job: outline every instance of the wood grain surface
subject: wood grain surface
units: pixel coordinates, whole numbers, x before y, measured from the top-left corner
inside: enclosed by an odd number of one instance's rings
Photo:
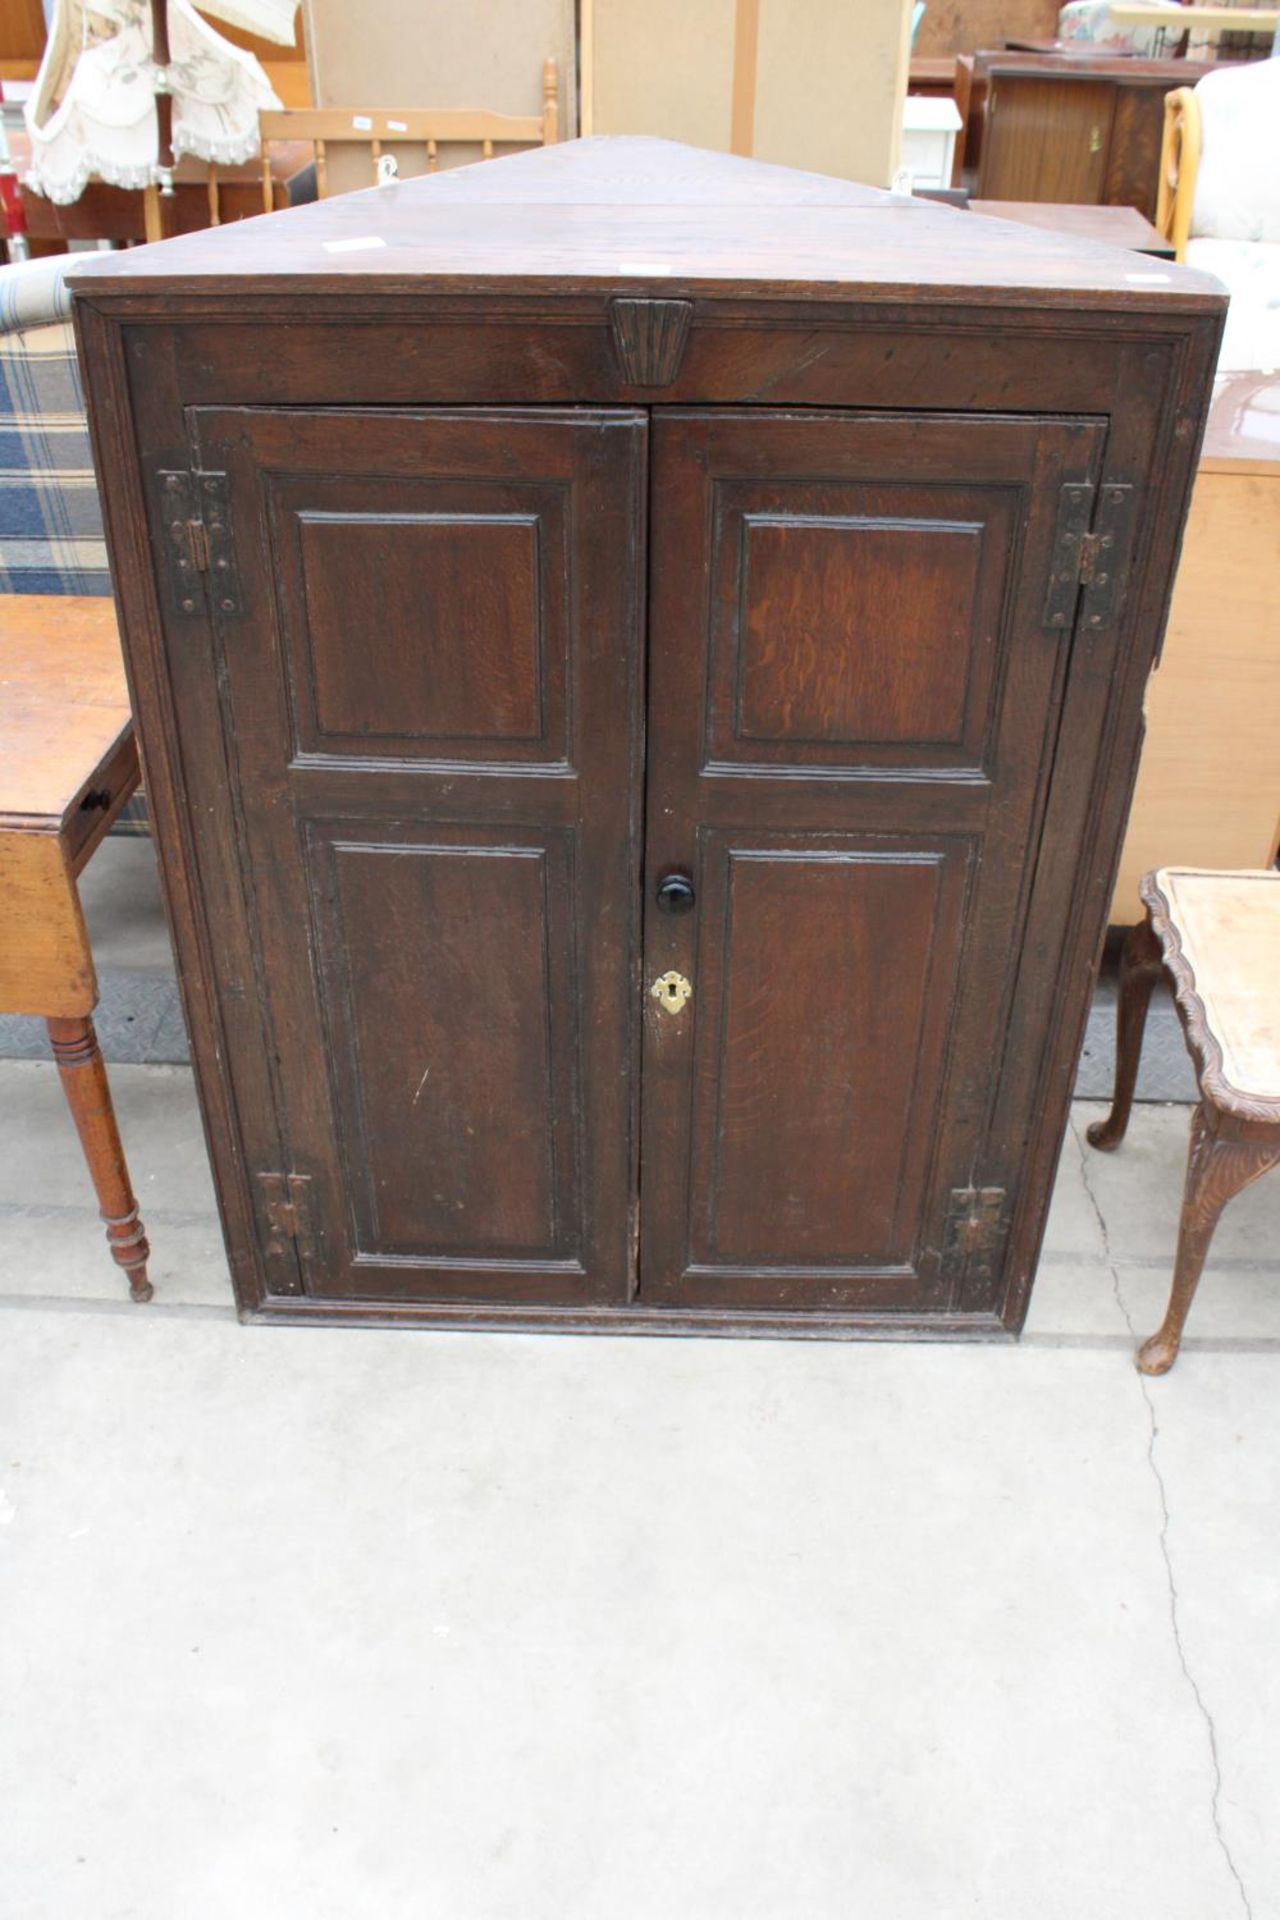
[[[1144,261],[749,163],[635,141],[583,143],[241,227],[239,235],[178,244],[84,271],[76,309],[130,669],[203,1104],[241,1310],[278,1319],[716,1332],[1001,1338],[1024,1316],[1137,759],[1143,690],[1161,632],[1225,303],[1210,283]],[[240,581],[235,600],[168,582],[165,472],[218,486]],[[1117,495],[1133,509],[1118,547],[1063,548],[1064,503],[1084,489],[1090,513]],[[667,311],[621,329],[613,303],[650,297]],[[650,990],[668,972],[689,984],[671,1012]]]
[[[60,823],[76,808],[98,769],[129,735],[132,724],[114,605],[110,597],[10,594],[0,600],[0,824],[23,819]]]
[[[1082,247],[1065,235],[1007,233],[942,206],[838,180],[646,138],[582,140],[332,199],[123,253],[86,257],[69,278],[71,286],[97,302],[133,291],[228,305],[250,293],[291,285],[349,285],[385,293],[420,287],[426,275],[437,289],[518,282],[562,292],[585,284],[631,294],[648,281],[654,291],[803,288],[810,300],[911,291],[937,299],[948,287],[964,299],[987,287],[1042,308],[1088,292],[1094,305],[1150,306],[1153,289],[1132,279],[1133,263],[1124,252]],[[1215,281],[1172,266],[1159,302],[1162,311],[1215,306]],[[1019,198],[1004,182],[982,188],[988,197]]]
[[[113,603],[108,597],[8,595],[0,599],[0,1012],[66,1017],[86,1016],[97,1001],[97,984],[75,877],[139,783],[139,767]]]

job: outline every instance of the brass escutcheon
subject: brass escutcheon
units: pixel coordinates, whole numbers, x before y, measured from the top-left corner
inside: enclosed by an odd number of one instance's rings
[[[670,971],[657,978],[650,990],[651,994],[671,1015],[679,1014],[692,994],[691,984],[683,975],[675,971]]]

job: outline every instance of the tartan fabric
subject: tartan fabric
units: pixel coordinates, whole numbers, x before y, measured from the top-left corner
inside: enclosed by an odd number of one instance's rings
[[[0,592],[108,595],[111,589],[99,503],[71,324],[65,322],[0,334]]]
[[[76,263],[73,255],[61,254],[8,264],[0,269],[0,332],[8,333],[25,328],[39,328],[69,319],[71,310],[71,296],[65,276]]]

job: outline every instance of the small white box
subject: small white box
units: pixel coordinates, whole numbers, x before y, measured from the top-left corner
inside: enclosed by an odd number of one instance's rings
[[[955,139],[963,124],[955,100],[942,97],[908,96],[904,103],[901,165],[910,175],[910,190],[925,187],[947,188],[951,187]]]

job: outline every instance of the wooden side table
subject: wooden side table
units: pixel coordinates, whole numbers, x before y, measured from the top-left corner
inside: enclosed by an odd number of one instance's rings
[[[1138,209],[1127,205],[1070,204],[970,199],[969,210],[975,213],[1119,247],[1173,261],[1176,249]]]
[[[1167,969],[1198,1084],[1171,1297],[1162,1327],[1138,1350],[1137,1365],[1144,1374],[1164,1374],[1173,1364],[1218,1218],[1229,1200],[1280,1162],[1280,873],[1273,870],[1217,871],[1170,867],[1145,875],[1140,890],[1148,914],[1128,935],[1122,959],[1117,1027],[1117,1075],[1111,1114],[1088,1130],[1091,1145],[1111,1151],[1122,1141],[1129,1120],[1148,1003],[1162,969]]]
[[[132,1298],[144,1302],[153,1295],[146,1271],[149,1249],[126,1166],[91,1014],[99,995],[76,883],[78,875],[139,783],[140,769],[111,598],[18,595],[0,601],[0,1011],[45,1017],[55,1058],[98,1197],[112,1255],[128,1277]]]

